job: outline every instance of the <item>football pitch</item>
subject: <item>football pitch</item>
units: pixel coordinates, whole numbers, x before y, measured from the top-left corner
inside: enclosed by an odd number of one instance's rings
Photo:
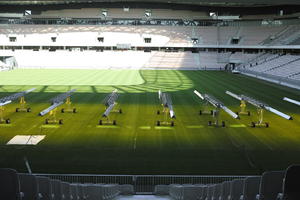
[[[241,75],[235,75],[225,72],[158,70],[54,70],[38,69],[19,70],[0,72],[0,98],[35,87],[37,89],[25,97],[28,104],[32,109],[31,113],[14,112],[19,105],[17,101],[5,106],[5,118],[10,118],[12,124],[0,124],[0,167],[7,167],[14,168],[20,172],[25,172],[24,156],[29,160],[33,173],[86,173],[109,174],[173,174],[224,175],[259,174],[267,170],[281,170],[293,163],[300,163],[300,107],[281,100],[286,96],[293,99],[300,100],[300,91],[284,87]],[[271,123],[269,128],[253,128],[248,125],[253,121],[257,121],[257,112],[255,107],[248,105],[247,110],[251,111],[251,116],[241,116],[240,120],[231,118],[227,113],[221,112],[220,119],[226,122],[226,127],[211,127],[206,124],[213,119],[211,115],[199,115],[199,110],[203,109],[203,102],[193,93],[194,89],[214,96],[234,111],[239,111],[240,102],[225,94],[226,90],[239,94],[245,94],[262,101],[274,108],[292,116],[294,120],[287,120],[266,111],[264,117],[265,121]],[[64,125],[45,125],[45,117],[38,116],[39,112],[50,106],[50,99],[71,89],[77,90],[71,98],[72,106],[76,107],[78,114],[57,112],[57,117],[64,120]],[[156,120],[163,120],[163,115],[157,115],[157,110],[162,110],[158,97],[158,90],[170,93],[172,98],[174,110],[176,114],[175,126],[156,126]],[[102,100],[116,88],[120,94],[117,106],[121,108],[123,113],[112,113],[111,118],[117,121],[117,126],[107,125],[99,126],[98,123],[105,109]],[[45,135],[44,139],[36,145],[6,145],[15,135]]]

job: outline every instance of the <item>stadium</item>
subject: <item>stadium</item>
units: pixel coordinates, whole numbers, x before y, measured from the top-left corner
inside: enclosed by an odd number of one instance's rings
[[[148,0],[144,1],[130,0],[48,0],[44,1],[14,0],[0,0],[0,200],[214,200],[299,200],[300,158],[300,3],[296,0],[274,1],[245,0],[212,1],[198,0],[181,1],[175,0]]]

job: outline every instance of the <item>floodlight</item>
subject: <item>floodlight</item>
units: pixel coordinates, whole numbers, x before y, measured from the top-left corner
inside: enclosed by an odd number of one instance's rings
[[[300,106],[300,102],[296,100],[291,99],[286,97],[283,98],[284,101],[288,101],[289,102],[297,105]]]
[[[288,120],[292,120],[292,117],[277,110],[271,107],[265,105],[265,107],[264,105],[265,109],[275,114],[284,118]]]
[[[0,103],[0,106],[2,106],[12,103],[12,101],[5,101],[7,102]]]
[[[65,102],[57,102],[59,103],[55,103],[46,109],[40,112],[39,115],[42,116],[46,115],[47,114],[56,108],[63,104]]]
[[[243,99],[239,96],[229,91],[226,91],[225,93],[236,99],[241,100]]]
[[[203,100],[204,100],[204,97],[196,90],[194,90],[194,92],[197,96]]]

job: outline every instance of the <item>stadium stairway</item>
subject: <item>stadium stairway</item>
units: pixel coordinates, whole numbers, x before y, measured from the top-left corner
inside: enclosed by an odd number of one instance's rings
[[[45,177],[28,174],[19,173],[12,169],[0,169],[0,200],[300,200],[300,165],[293,165],[283,171],[268,171],[263,173],[262,176],[252,176],[242,179],[238,179],[211,184],[186,184],[156,185],[152,195],[135,195],[133,185],[104,184],[80,183],[70,183],[59,180],[55,180]]]

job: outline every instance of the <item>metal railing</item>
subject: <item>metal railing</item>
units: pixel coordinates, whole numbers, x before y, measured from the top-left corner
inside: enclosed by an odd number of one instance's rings
[[[101,183],[108,184],[130,184],[134,186],[134,190],[136,194],[153,194],[155,185],[159,185],[182,184],[213,184],[220,183],[226,181],[230,181],[236,179],[242,179],[248,176],[200,176],[178,175],[104,175],[70,174],[36,174],[34,175],[48,177],[50,178],[72,183],[90,183],[97,184]]]

